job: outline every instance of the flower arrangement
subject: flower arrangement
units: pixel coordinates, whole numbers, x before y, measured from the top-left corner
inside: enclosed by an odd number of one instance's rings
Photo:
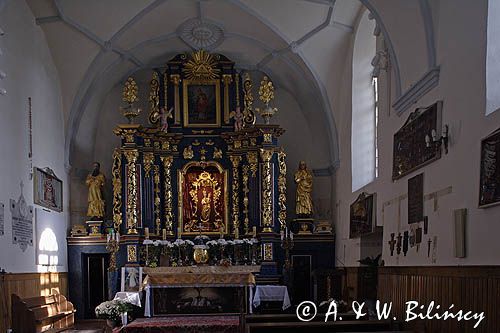
[[[106,301],[98,305],[95,309],[95,311],[97,318],[110,320],[115,321],[119,321],[121,317],[121,314],[132,310],[132,306],[130,303],[119,300],[112,300],[110,301]]]

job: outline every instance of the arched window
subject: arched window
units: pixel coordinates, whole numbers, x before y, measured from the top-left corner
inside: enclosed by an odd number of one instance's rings
[[[352,191],[356,191],[374,180],[377,176],[378,159],[377,140],[378,104],[378,78],[374,75],[372,61],[376,54],[376,38],[373,33],[375,26],[374,20],[369,20],[369,12],[365,11],[360,20],[355,35],[352,68],[352,112],[351,135]]]
[[[487,38],[487,42],[486,77],[486,115],[500,109],[500,39],[499,41],[500,33],[500,1],[496,0],[489,0],[488,3]]]

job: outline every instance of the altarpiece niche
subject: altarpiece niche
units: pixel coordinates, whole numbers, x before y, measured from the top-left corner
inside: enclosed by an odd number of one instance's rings
[[[228,209],[227,205],[228,201],[227,194],[227,170],[224,170],[217,162],[205,163],[192,162],[187,164],[183,169],[179,171],[179,182],[180,186],[179,197],[179,216],[182,223],[182,232],[186,234],[198,233],[213,234],[227,233]]]

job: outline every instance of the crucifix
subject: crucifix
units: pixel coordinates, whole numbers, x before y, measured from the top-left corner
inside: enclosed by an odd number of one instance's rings
[[[401,252],[402,238],[402,236],[400,232],[399,231],[397,238],[397,245],[396,243],[397,252],[398,256]]]
[[[404,232],[403,243],[403,250],[404,256],[406,256],[408,251],[409,239],[409,235],[408,231],[406,231]]]
[[[394,250],[396,242],[395,237],[395,233],[391,233],[391,240],[389,241],[388,242],[390,246],[390,255],[393,256],[394,254]]]

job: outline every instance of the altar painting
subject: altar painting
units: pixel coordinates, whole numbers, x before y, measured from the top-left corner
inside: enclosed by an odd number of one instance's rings
[[[216,127],[220,126],[220,89],[218,80],[198,81],[188,80],[184,80],[184,124],[188,127]]]
[[[193,162],[186,165],[179,173],[179,182],[180,186],[179,199],[179,212],[182,234],[197,234],[201,231],[204,234],[219,234],[222,230],[225,234],[227,231],[227,171],[223,170],[216,162],[201,163]]]

